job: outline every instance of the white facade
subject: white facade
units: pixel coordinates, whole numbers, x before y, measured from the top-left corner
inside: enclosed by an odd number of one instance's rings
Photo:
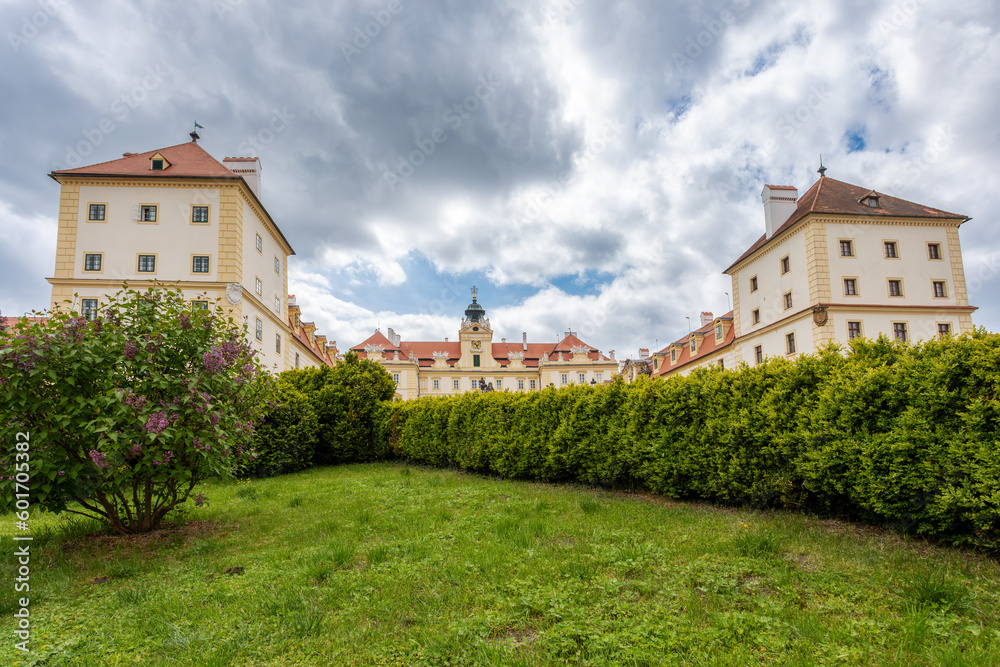
[[[287,259],[294,252],[260,202],[260,168],[257,159],[226,158],[241,174],[237,175],[192,142],[141,154],[127,153],[119,160],[51,173],[61,185],[57,262],[52,279],[54,307],[70,307],[82,312],[106,302],[108,296],[120,291],[124,282],[138,290],[157,283],[180,290],[188,300],[221,304],[230,316],[247,324],[249,343],[260,352],[260,362],[269,370],[280,371],[299,366],[330,362],[325,345],[313,346],[293,339],[302,332],[290,327],[287,294]]]

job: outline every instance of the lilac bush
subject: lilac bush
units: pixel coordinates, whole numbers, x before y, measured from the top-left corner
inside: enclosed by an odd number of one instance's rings
[[[0,503],[10,504],[15,494],[15,433],[29,433],[31,506],[76,513],[97,519],[119,534],[140,533],[156,529],[169,512],[186,501],[198,483],[213,476],[229,475],[255,455],[250,446],[253,430],[271,383],[248,344],[244,328],[217,310],[196,309],[176,291],[155,288],[144,292],[126,289],[114,296],[93,321],[69,312],[52,312],[43,323],[0,321],[0,432],[4,445],[0,455]],[[200,493],[192,499],[200,506],[206,498]]]

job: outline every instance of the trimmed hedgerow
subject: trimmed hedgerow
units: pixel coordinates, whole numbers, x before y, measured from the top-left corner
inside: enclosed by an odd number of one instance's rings
[[[256,458],[242,464],[237,470],[237,476],[266,477],[300,471],[312,466],[318,437],[318,420],[314,409],[307,395],[279,379],[275,384],[262,418],[253,435],[253,447]]]
[[[591,387],[575,386],[526,394],[500,392],[425,399],[391,405],[383,432],[395,455],[422,464],[456,467],[510,478],[578,482],[620,487],[639,486],[666,496],[763,507],[797,508],[863,520],[959,544],[1000,551],[1000,442],[996,428],[1000,419],[1000,336],[980,331],[970,336],[905,346],[885,340],[853,341],[846,355],[834,347],[790,361],[780,359],[734,371],[701,368],[688,376]]]

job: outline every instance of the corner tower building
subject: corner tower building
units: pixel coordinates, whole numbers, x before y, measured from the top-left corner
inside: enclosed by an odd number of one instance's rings
[[[261,201],[261,161],[256,157],[227,158],[219,162],[193,141],[142,153],[125,153],[121,159],[49,173],[61,186],[55,271],[51,279],[53,308],[71,308],[92,317],[109,296],[121,290],[124,282],[140,290],[157,283],[179,288],[187,299],[206,307],[218,300],[234,319],[247,323],[249,340],[265,368],[275,371],[333,363],[337,350],[302,325],[297,307],[289,308],[287,277],[288,259],[295,252]]]

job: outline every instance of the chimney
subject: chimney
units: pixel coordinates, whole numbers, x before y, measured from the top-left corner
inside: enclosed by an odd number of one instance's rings
[[[445,337],[444,342],[447,343],[449,342],[449,338],[447,337]]]
[[[766,238],[770,239],[773,235],[791,216],[797,206],[797,188],[790,186],[765,185],[762,191],[761,196],[764,207]]]
[[[647,348],[639,348],[638,353],[639,351],[639,358],[642,359],[648,359],[650,355],[649,354],[649,349]]]
[[[242,176],[258,199],[262,199],[261,192],[261,164],[259,158],[255,157],[225,157],[222,163],[235,175]]]
[[[715,318],[712,312],[702,311],[700,317],[701,327],[705,327],[713,322]]]
[[[527,336],[526,332],[522,332],[522,349],[523,351],[527,351]]]
[[[502,344],[506,344],[506,339],[505,337],[500,340],[502,340]]]

